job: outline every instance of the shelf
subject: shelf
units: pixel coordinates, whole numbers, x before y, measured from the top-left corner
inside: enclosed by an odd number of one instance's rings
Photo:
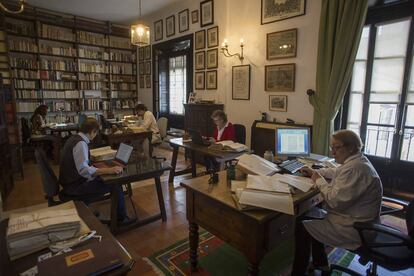
[[[8,36],[16,36],[25,38],[29,38],[36,39],[36,35],[26,35],[13,33],[7,30],[4,31],[6,32]]]
[[[133,64],[137,64],[135,62],[125,61],[115,61],[111,60],[108,62],[113,63],[120,63]]]
[[[33,55],[37,55],[39,53],[37,52],[29,52],[25,51],[13,50],[9,50],[9,52],[14,53],[29,54]]]
[[[110,60],[102,59],[98,59],[90,58],[82,57],[78,57],[78,59],[87,60],[100,61],[104,62],[108,62]]]
[[[77,80],[59,80],[45,79],[39,79],[42,81],[46,81],[61,82],[77,82]]]
[[[76,88],[60,89],[50,89],[42,88],[38,90],[47,91],[77,91],[80,90]]]
[[[112,75],[121,76],[137,76],[134,74],[123,74],[111,73]]]
[[[76,44],[76,41],[61,40],[59,39],[47,38],[39,36],[38,35],[38,39],[41,40],[56,42],[64,43],[69,44]]]
[[[93,72],[89,72],[79,71],[79,73],[90,74],[100,74],[107,75],[111,73],[105,73]]]
[[[39,100],[45,101],[48,100],[80,100],[84,98],[27,98],[25,99],[21,98],[17,98],[15,99],[19,101],[30,100],[34,100],[32,101]]]
[[[21,67],[12,67],[11,65],[10,69],[26,70],[34,71],[43,70],[41,69],[32,69]]]
[[[39,52],[40,57],[41,56],[45,56],[58,57],[66,58],[71,59],[75,59],[78,57],[74,56],[58,55],[43,53]]]
[[[97,81],[87,80],[81,80],[79,79],[80,82],[109,82],[109,80],[101,80]]]
[[[57,70],[53,69],[38,69],[41,71],[52,71],[63,72],[72,73],[76,74],[78,72],[76,71],[61,70],[55,69]]]
[[[18,88],[14,87],[15,90],[40,90],[40,88]]]
[[[104,48],[109,48],[109,46],[105,46],[92,44],[80,42],[76,43],[80,46],[87,46],[91,47]]]
[[[37,81],[41,80],[38,78],[25,78],[13,77],[11,79],[15,80],[13,79],[24,80],[30,80]]]

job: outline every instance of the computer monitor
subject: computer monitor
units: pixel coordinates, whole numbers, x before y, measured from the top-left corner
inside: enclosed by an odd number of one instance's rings
[[[309,156],[310,152],[310,128],[276,128],[276,153],[278,156],[297,157],[305,156]]]

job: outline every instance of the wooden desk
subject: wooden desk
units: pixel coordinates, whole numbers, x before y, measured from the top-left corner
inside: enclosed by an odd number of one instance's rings
[[[123,266],[107,274],[110,275],[123,275],[130,271],[135,262],[126,249],[122,246],[99,220],[95,217],[87,206],[82,202],[75,202],[76,207],[80,216],[91,230],[96,230],[98,235],[101,235],[103,241],[107,240],[113,245],[109,250],[116,250],[121,258]],[[0,275],[5,275],[9,276],[18,275],[37,264],[37,257],[49,251],[47,248],[43,250],[13,261],[10,261],[7,251],[5,239],[8,220],[3,220],[0,224]],[[96,239],[92,239],[78,246],[77,248],[88,248],[90,244],[100,242]],[[58,272],[56,272],[57,276]]]
[[[288,215],[273,211],[268,210],[242,211],[238,210],[232,197],[230,189],[227,183],[226,172],[219,172],[219,183],[215,184],[208,184],[209,175],[182,181],[181,186],[186,187],[186,195],[187,217],[189,224],[190,260],[192,271],[196,271],[198,262],[197,248],[198,246],[198,228],[200,226],[240,251],[248,258],[248,271],[249,275],[258,275],[260,262],[266,253],[276,247],[287,238],[293,235],[295,216]],[[298,215],[316,205],[321,201],[321,197],[318,191],[312,189],[310,192],[294,196],[295,206],[295,214]]]
[[[128,164],[120,175],[103,175],[102,178],[106,184],[112,185],[111,196],[111,217],[110,228],[112,233],[117,233],[141,226],[160,219],[165,222],[167,219],[161,184],[160,177],[164,172],[170,170],[171,167],[157,159],[148,158],[148,159]],[[145,180],[154,178],[160,210],[160,213],[142,220],[137,219],[135,222],[124,226],[118,226],[117,221],[118,191],[115,185],[122,185],[137,181]]]
[[[69,124],[62,126],[46,127],[46,131],[47,130],[51,132],[51,134],[58,133],[59,135],[63,132],[68,132],[70,135],[73,131],[78,132],[79,130],[79,125],[77,124]]]
[[[169,183],[173,182],[175,176],[186,174],[192,172],[192,177],[196,177],[196,163],[195,154],[198,153],[205,156],[210,156],[215,158],[222,162],[234,159],[243,154],[245,152],[235,152],[221,151],[211,150],[206,146],[198,145],[191,142],[183,142],[183,138],[177,138],[173,139],[170,139],[169,144],[173,149],[173,153],[171,165],[171,170],[169,176]],[[187,149],[190,153],[191,157],[191,168],[179,171],[176,171],[176,167],[178,155],[178,151],[180,147]]]
[[[144,132],[132,133],[125,133],[115,134],[111,133],[105,134],[106,133],[101,134],[103,139],[104,139],[109,146],[117,146],[117,144],[122,143],[131,143],[138,140],[143,141],[145,138],[148,139],[150,144],[151,144],[152,132],[150,131],[142,131]]]

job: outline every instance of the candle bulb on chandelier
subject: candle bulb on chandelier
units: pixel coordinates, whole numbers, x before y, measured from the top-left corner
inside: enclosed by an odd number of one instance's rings
[[[240,40],[240,46],[243,47],[244,45],[244,40],[242,37]]]

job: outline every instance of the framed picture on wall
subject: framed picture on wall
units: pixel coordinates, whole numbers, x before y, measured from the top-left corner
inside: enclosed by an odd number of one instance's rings
[[[287,96],[285,95],[269,95],[269,110],[274,111],[287,112]]]
[[[200,90],[204,90],[205,88],[205,73],[203,72],[195,72],[195,89]]]
[[[207,48],[217,47],[219,44],[219,30],[218,26],[210,28],[207,31]]]
[[[211,71],[207,71],[206,74],[206,89],[211,90],[216,90],[217,88],[217,70],[213,70]]]
[[[261,0],[261,25],[266,24],[294,17],[300,16],[305,14],[306,0],[277,0],[279,1],[271,0]]]
[[[145,80],[143,75],[142,74],[139,78],[139,87],[141,88],[145,88]]]
[[[151,88],[151,77],[150,75],[146,75],[145,78],[145,84],[146,88]]]
[[[201,70],[205,69],[205,51],[195,52],[195,69],[197,70]]]
[[[266,40],[266,56],[268,60],[284,58],[296,57],[297,41],[297,29],[292,29],[278,32],[268,33]]]
[[[145,71],[144,62],[140,62],[139,65],[139,75],[144,75],[145,73]]]
[[[175,15],[172,15],[166,18],[166,36],[169,37],[175,35]]]
[[[202,27],[210,25],[214,23],[214,4],[213,0],[207,0],[200,3],[200,26]]]
[[[145,62],[145,73],[146,75],[150,75],[151,73],[151,63],[152,62],[149,61]]]
[[[179,31],[180,33],[185,31],[189,30],[189,11],[190,10],[186,9],[180,12],[179,11],[178,17],[179,27]]]
[[[163,20],[161,19],[154,23],[154,40],[157,41],[162,40],[163,38]]]
[[[192,25],[193,24],[194,24],[198,22],[199,21],[198,16],[198,10],[195,10],[191,12]]]
[[[233,66],[232,69],[232,99],[235,100],[249,100],[250,98],[250,76],[251,74],[250,65],[242,65],[238,66]]]
[[[217,68],[218,66],[218,49],[212,49],[207,51],[206,60],[206,68],[208,69]]]
[[[282,64],[278,65],[271,65],[265,66],[265,91],[278,92],[293,92],[295,88],[295,64]]]
[[[146,46],[144,49],[144,56],[145,60],[150,60],[151,58],[151,46]]]
[[[202,31],[195,32],[195,50],[204,49],[206,47],[205,36],[205,30],[200,30]]]
[[[145,60],[144,59],[144,49],[143,47],[139,47],[138,50],[139,61]]]

